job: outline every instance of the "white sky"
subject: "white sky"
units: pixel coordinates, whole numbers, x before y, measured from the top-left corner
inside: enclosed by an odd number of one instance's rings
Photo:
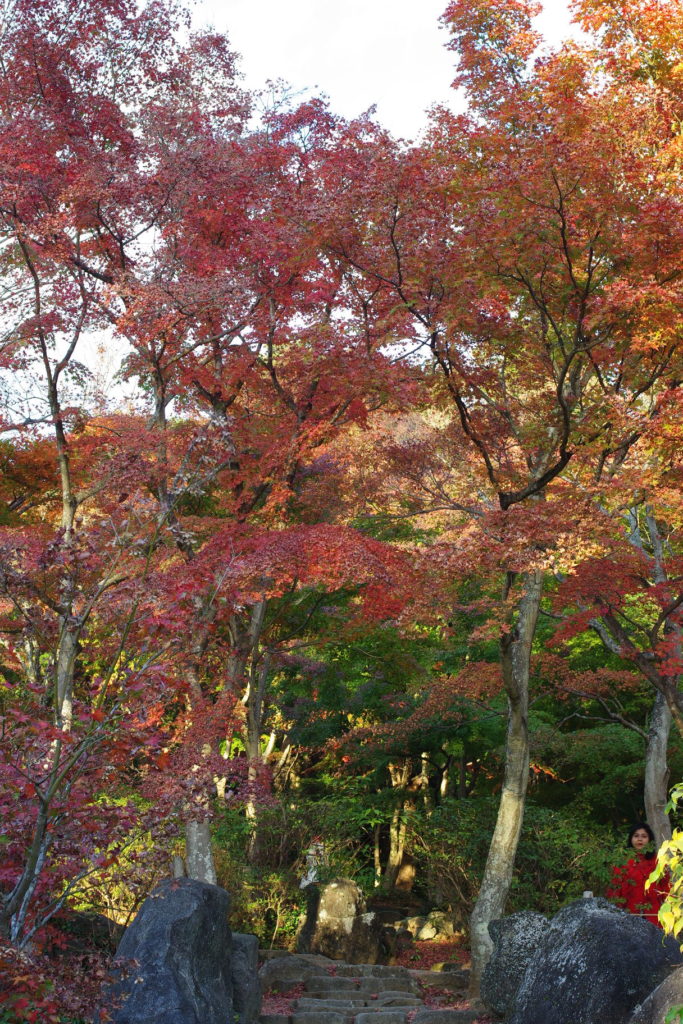
[[[395,135],[413,139],[425,122],[424,111],[437,102],[453,106],[457,99],[451,87],[454,58],[445,48],[447,33],[438,23],[448,0],[285,0],[197,0],[194,19],[196,26],[210,24],[227,33],[233,48],[242,55],[241,66],[247,88],[261,88],[267,80],[283,79],[296,89],[324,92],[330,97],[332,110],[346,117],[354,117],[373,105],[377,105],[377,119]],[[566,0],[546,0],[537,25],[551,43],[567,34],[569,22]]]

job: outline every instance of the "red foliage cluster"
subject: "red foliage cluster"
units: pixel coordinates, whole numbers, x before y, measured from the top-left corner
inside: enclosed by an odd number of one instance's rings
[[[0,1009],[12,1014],[12,1019],[30,1024],[60,1024],[65,1017],[91,1019],[94,1007],[99,1004],[102,987],[107,981],[109,956],[102,953],[73,954],[63,953],[58,956],[49,956],[44,953],[20,951],[0,941]]]

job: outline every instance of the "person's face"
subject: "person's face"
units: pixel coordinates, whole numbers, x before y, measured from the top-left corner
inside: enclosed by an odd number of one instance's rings
[[[641,828],[636,830],[631,837],[631,846],[638,852],[642,852],[650,842],[650,837],[646,830]]]

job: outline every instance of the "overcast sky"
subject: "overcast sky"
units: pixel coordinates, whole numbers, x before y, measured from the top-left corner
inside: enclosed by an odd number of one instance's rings
[[[413,139],[425,122],[424,111],[434,103],[453,105],[453,56],[445,49],[446,33],[438,24],[447,0],[285,0],[198,0],[194,21],[197,26],[211,24],[228,34],[234,49],[242,55],[241,66],[247,87],[260,88],[269,79],[284,79],[297,90],[311,89],[327,93],[334,111],[351,118],[376,104],[378,120],[396,135]],[[565,35],[569,21],[565,0],[546,0],[538,26],[551,42]]]

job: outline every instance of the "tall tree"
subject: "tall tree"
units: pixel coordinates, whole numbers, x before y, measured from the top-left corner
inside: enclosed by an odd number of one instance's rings
[[[658,101],[644,88],[634,104],[634,82],[626,89],[604,76],[596,51],[571,45],[533,59],[540,39],[531,26],[538,4],[485,0],[450,4],[445,16],[472,114],[465,118],[437,112],[426,146],[400,151],[387,137],[351,126],[323,170],[328,213],[327,244],[331,255],[350,268],[359,312],[368,324],[368,335],[399,338],[404,349],[421,349],[440,374],[439,404],[447,408],[485,474],[480,490],[457,503],[491,519],[491,531],[503,546],[524,530],[528,543],[524,560],[501,557],[506,621],[500,639],[501,663],[510,710],[507,767],[497,826],[472,923],[474,989],[490,950],[488,922],[503,912],[521,825],[528,774],[527,698],[531,649],[542,593],[542,573],[564,521],[562,499],[580,467],[588,467],[598,485],[606,486],[658,408],[668,384],[676,388],[680,370],[676,329],[660,297],[678,292],[677,197],[653,183],[665,145]]]

